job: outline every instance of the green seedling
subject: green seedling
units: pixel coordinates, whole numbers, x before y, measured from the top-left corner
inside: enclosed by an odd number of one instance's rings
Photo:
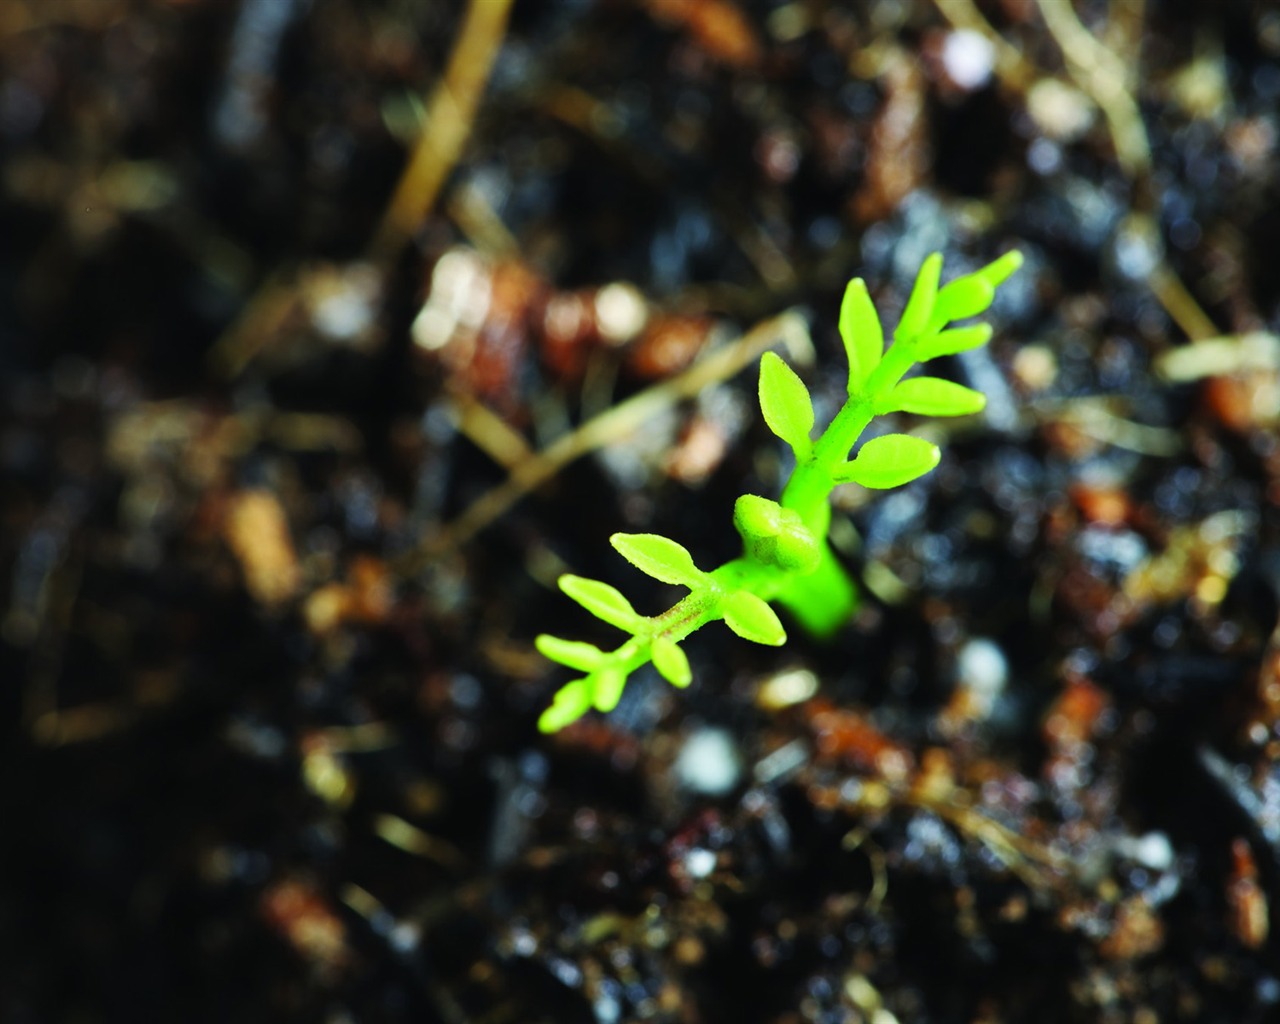
[[[778,501],[747,493],[736,499],[733,522],[744,543],[742,555],[710,571],[701,570],[685,547],[659,534],[613,534],[612,546],[639,570],[663,582],[688,588],[688,595],[657,616],[641,616],[618,590],[606,583],[569,574],[559,578],[560,589],[592,614],[630,636],[617,648],[608,652],[588,643],[540,635],[535,645],[545,657],[584,674],[561,688],[537,724],[542,732],[558,731],[593,707],[605,713],[616,707],[629,675],[649,661],[675,687],[687,687],[692,673],[680,642],[706,624],[720,619],[741,638],[764,645],[782,646],[787,633],[770,603],[780,605],[813,635],[828,636],[845,623],[856,607],[856,589],[828,543],[831,491],[847,482],[878,490],[901,486],[932,470],[941,457],[937,445],[909,434],[891,433],[866,441],[848,458],[873,417],[900,412],[931,416],[963,416],[983,410],[986,396],[959,384],[932,376],[903,377],[918,364],[985,345],[993,334],[989,324],[950,325],[987,311],[999,286],[1021,266],[1021,254],[1013,250],[981,269],[940,287],[941,254],[932,254],[922,266],[890,346],[886,350],[881,324],[862,278],[850,281],[841,304],[839,328],[849,364],[847,401],[815,441],[813,404],[803,381],[772,351],[761,359],[758,397],[767,426],[794,451],[795,465]]]

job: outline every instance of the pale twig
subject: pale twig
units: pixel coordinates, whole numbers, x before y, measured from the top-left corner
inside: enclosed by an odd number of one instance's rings
[[[1157,374],[1166,381],[1184,383],[1219,376],[1252,371],[1280,371],[1280,335],[1263,331],[1248,333],[1207,338],[1192,345],[1173,348],[1161,353],[1154,365]]]
[[[509,471],[514,471],[534,454],[524,437],[497,414],[468,393],[456,393],[451,398],[459,431],[498,464]]]
[[[1104,44],[1111,52],[1121,54],[1138,52],[1146,16],[1146,0],[1109,0],[1106,25],[1103,37]],[[1139,60],[1122,62],[1127,86],[1132,93],[1140,80],[1141,66]]]
[[[295,272],[278,269],[269,275],[245,305],[240,314],[221,335],[210,349],[207,358],[209,363],[227,378],[236,378],[284,324],[294,307],[298,276]]]
[[[1180,278],[1162,256],[1146,279],[1149,287],[1167,313],[1191,340],[1196,343],[1219,336],[1219,330],[1204,312]]]
[[[1151,155],[1147,134],[1136,102],[1128,87],[1125,62],[1100,42],[1085,28],[1076,15],[1071,3],[1063,0],[1037,0],[1037,6],[1051,35],[1063,52],[1070,73],[1076,84],[1095,100],[1106,118],[1121,169],[1130,178],[1142,177],[1151,169]]]
[[[512,0],[470,0],[462,29],[444,74],[426,102],[423,127],[373,240],[369,254],[375,262],[389,262],[420,227],[449,174],[461,156],[504,34]]]
[[[1177,432],[1166,428],[1142,424],[1119,416],[1109,407],[1114,401],[1105,397],[1081,397],[1052,401],[1040,401],[1035,404],[1034,411],[1049,422],[1065,423],[1087,437],[1115,447],[1151,456],[1168,457],[1180,452],[1185,445]]]

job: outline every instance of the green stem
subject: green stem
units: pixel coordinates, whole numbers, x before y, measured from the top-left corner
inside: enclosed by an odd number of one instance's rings
[[[649,618],[650,627],[610,652],[610,664],[629,673],[649,662],[652,642],[659,637],[678,642],[713,621],[720,619],[723,599],[732,591],[745,589],[766,601],[773,600],[796,575],[743,555],[722,565],[708,574],[710,582],[694,591],[664,612]]]
[[[850,452],[874,416],[876,401],[893,388],[915,362],[915,339],[896,340],[856,395],[851,395],[814,445],[810,456],[798,465],[784,488],[780,504],[797,512],[810,530],[818,539],[825,539],[830,519],[829,497],[835,486],[834,474],[846,461]]]

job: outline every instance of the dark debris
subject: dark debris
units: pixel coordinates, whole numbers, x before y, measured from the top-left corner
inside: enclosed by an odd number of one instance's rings
[[[1262,1022],[1280,1013],[1280,967],[1269,907],[1280,890],[1280,283],[1274,256],[1280,224],[1280,19],[1269,4],[1148,1],[1136,95],[1152,148],[1149,181],[1126,179],[1100,112],[1076,87],[1033,3],[978,4],[1038,76],[1015,87],[980,36],[956,31],[924,0],[855,3],[611,0],[518,3],[467,150],[407,253],[388,265],[367,256],[428,91],[443,72],[466,5],[255,0],[8,0],[0,9],[0,718],[0,1019],[6,1021],[653,1022]],[[844,387],[834,315],[847,277],[862,274],[891,322],[929,251],[959,273],[1014,245],[1028,264],[998,299],[992,351],[943,369],[993,396],[987,418],[949,427],[938,472],[888,496],[840,495],[835,536],[867,595],[858,617],[835,641],[762,652],[712,628],[689,645],[696,683],[683,694],[641,675],[617,712],[542,738],[533,723],[561,678],[532,651],[532,636],[586,628],[551,584],[563,568],[623,583],[655,610],[670,594],[638,585],[606,544],[614,528],[670,532],[703,558],[731,557],[733,497],[777,488],[782,456],[753,413],[754,375],[745,371],[556,477],[468,541],[411,556],[555,437],[790,305],[811,312],[814,393],[833,402]],[[1188,370],[1182,323],[1152,275],[1174,273],[1223,336]],[[1127,5],[1080,3],[1092,32]]]

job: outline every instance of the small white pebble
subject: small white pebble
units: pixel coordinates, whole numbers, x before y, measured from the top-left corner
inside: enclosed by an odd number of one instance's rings
[[[687,852],[684,858],[684,866],[690,878],[706,878],[715,869],[717,858],[715,853],[704,848],[695,848]]]
[[[1032,141],[1027,150],[1027,164],[1035,173],[1046,176],[1053,174],[1061,169],[1063,162],[1063,153],[1061,147],[1056,143],[1045,137],[1038,137]]]
[[[803,669],[792,669],[777,674],[768,678],[762,682],[757,694],[757,702],[761,707],[771,710],[777,710],[803,702],[811,698],[818,691],[818,681],[814,673]]]
[[[636,337],[644,327],[648,317],[648,310],[643,296],[634,286],[626,283],[613,283],[601,288],[595,295],[595,314],[601,337],[609,344],[622,344]]]
[[[995,52],[993,44],[979,32],[967,29],[950,32],[943,46],[942,61],[948,75],[959,89],[974,90],[984,87],[990,79],[994,68]]]
[[[1080,91],[1055,79],[1043,77],[1031,86],[1027,94],[1027,109],[1032,119],[1044,134],[1059,143],[1069,143],[1083,136],[1092,125],[1095,117],[1095,109],[1089,99]]]
[[[380,293],[380,282],[378,274],[371,266],[361,264],[351,268],[340,276],[335,275],[318,289],[324,293],[315,299],[312,313],[314,323],[318,330],[332,340],[340,342],[355,342],[370,329],[376,318],[376,306]]]
[[[1160,257],[1158,240],[1152,231],[1142,222],[1129,218],[1122,224],[1113,241],[1115,268],[1130,281],[1145,281],[1158,266]]]
[[[1149,869],[1156,871],[1167,871],[1173,866],[1175,854],[1170,841],[1163,832],[1153,831],[1140,836],[1121,836],[1115,843],[1116,852]]]
[[[391,947],[402,954],[412,952],[418,948],[421,938],[421,930],[419,926],[411,922],[400,922],[395,925],[391,931],[389,938]]]
[[[685,788],[696,793],[713,796],[724,795],[736,786],[742,774],[741,760],[732,736],[725,730],[718,728],[704,728],[690,734],[675,762],[674,769],[679,783]]]
[[[976,709],[981,717],[989,715],[996,701],[1005,688],[1008,678],[1008,665],[1004,653],[996,643],[987,638],[973,638],[962,647],[957,657],[957,674],[959,684],[971,694],[977,705]]]
[[[437,262],[432,274],[431,290],[411,329],[415,345],[426,350],[437,350],[448,344],[459,330],[475,332],[482,325],[490,307],[492,282],[488,266],[479,255],[464,247],[456,247],[443,255]]]
[[[1052,349],[1043,345],[1030,344],[1021,347],[1014,358],[1012,369],[1019,382],[1031,392],[1041,392],[1053,385],[1058,373],[1057,359]]]

